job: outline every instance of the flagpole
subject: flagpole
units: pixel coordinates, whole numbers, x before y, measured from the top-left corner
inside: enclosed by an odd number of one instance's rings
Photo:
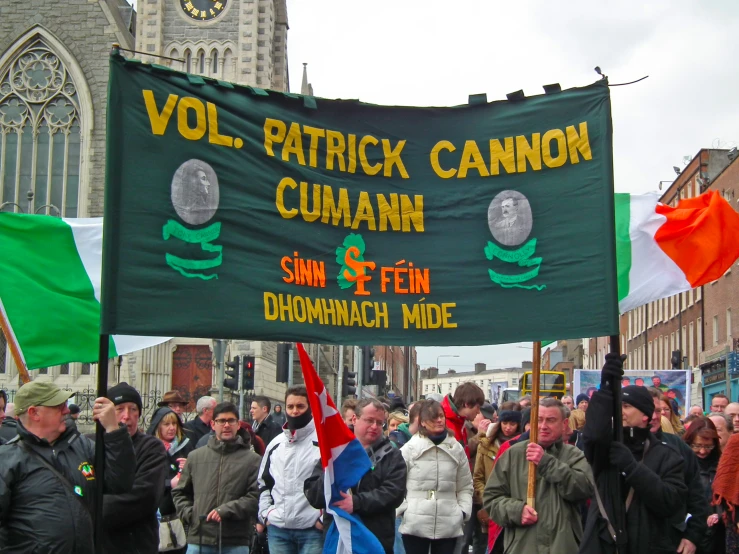
[[[0,301],[0,327],[7,341],[12,356],[19,373],[19,376],[23,384],[25,384],[31,381],[29,373],[19,345],[10,325],[8,318],[1,300]]]
[[[538,417],[539,405],[540,383],[541,359],[541,341],[537,341],[533,343],[532,384],[530,420],[530,437],[529,442],[533,444],[538,442]],[[535,510],[536,483],[536,464],[529,462],[528,466],[527,503],[531,508]]]
[[[102,515],[103,507],[103,497],[105,464],[104,447],[104,429],[100,422],[96,422],[96,433],[94,467],[96,484],[95,491],[94,533],[95,547],[95,552],[103,552],[103,519]],[[99,340],[99,360],[97,372],[97,397],[103,397],[107,396],[108,374],[108,366],[110,335],[101,334]]]

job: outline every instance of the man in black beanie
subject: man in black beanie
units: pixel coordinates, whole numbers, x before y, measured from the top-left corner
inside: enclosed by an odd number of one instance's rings
[[[104,496],[103,517],[106,536],[104,553],[129,553],[134,552],[157,553],[159,544],[159,526],[156,513],[164,492],[168,463],[165,449],[162,442],[155,437],[141,432],[138,428],[142,409],[142,400],[137,390],[123,382],[108,389],[107,397],[115,404],[117,420],[125,425],[131,437],[136,457],[136,467],[134,484],[130,493]]]
[[[608,472],[617,471],[621,478],[622,501],[626,505],[626,545],[619,545],[618,550],[632,554],[646,554],[656,552],[677,552],[679,540],[671,529],[684,523],[686,515],[685,500],[688,491],[683,478],[683,458],[676,450],[659,440],[650,431],[650,423],[656,408],[651,396],[645,387],[632,385],[621,388],[622,399],[623,443],[612,440],[613,397],[611,391],[612,383],[620,384],[623,373],[623,359],[618,354],[608,354],[602,373],[601,387],[590,398],[584,432],[585,454],[593,469],[599,495],[604,502],[613,502],[606,484]],[[604,549],[603,530],[611,523],[604,520],[596,502],[591,502],[580,553],[599,552],[616,552],[616,546],[608,543],[609,549]]]

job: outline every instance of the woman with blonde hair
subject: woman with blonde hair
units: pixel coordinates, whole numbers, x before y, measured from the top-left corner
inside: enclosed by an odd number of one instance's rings
[[[664,394],[660,396],[661,415],[667,419],[668,419],[673,429],[675,434],[682,437],[685,432],[685,428],[678,415],[674,412],[671,399]]]
[[[147,434],[154,436],[161,441],[165,448],[168,460],[168,472],[165,478],[165,491],[159,506],[160,522],[160,538],[159,551],[165,551],[184,554],[187,548],[186,539],[182,522],[178,518],[171,491],[179,482],[180,476],[188,455],[195,446],[185,434],[182,423],[178,415],[170,407],[161,407],[153,415]]]
[[[437,401],[424,401],[420,411],[420,424],[418,432],[401,449],[407,468],[406,498],[397,513],[403,517],[400,529],[407,554],[429,554],[440,554],[454,551],[455,544],[463,532],[464,523],[470,518],[472,510],[472,478],[465,450],[446,428],[446,420],[442,406]]]
[[[397,429],[402,423],[408,424],[409,420],[408,416],[402,412],[398,411],[394,411],[389,414],[387,422],[387,434]]]

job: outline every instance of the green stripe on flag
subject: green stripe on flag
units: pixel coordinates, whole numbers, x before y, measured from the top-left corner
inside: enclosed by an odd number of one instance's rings
[[[68,362],[93,362],[97,360],[100,326],[100,305],[95,297],[93,287],[80,258],[71,228],[63,221],[54,217],[0,213],[0,295],[19,344],[29,368],[46,367]]]
[[[549,340],[551,341],[541,341],[541,346],[542,348],[551,344],[555,342],[554,340]]]
[[[631,196],[628,194],[618,193],[614,195],[615,207],[615,224],[617,271],[618,297],[619,302],[625,298],[629,293],[630,287],[629,278],[632,262],[632,252],[630,236],[630,204]]]

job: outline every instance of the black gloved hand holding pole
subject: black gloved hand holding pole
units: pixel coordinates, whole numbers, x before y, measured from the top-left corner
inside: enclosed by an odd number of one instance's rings
[[[627,446],[622,443],[614,441],[610,444],[609,456],[609,460],[612,466],[627,475],[633,471],[636,468],[637,462],[633,455]]]
[[[613,387],[612,383],[615,384],[620,381],[624,374],[623,366],[624,362],[627,358],[627,356],[613,353],[608,353],[605,357],[605,363],[602,369],[601,378],[601,389],[611,390]]]

